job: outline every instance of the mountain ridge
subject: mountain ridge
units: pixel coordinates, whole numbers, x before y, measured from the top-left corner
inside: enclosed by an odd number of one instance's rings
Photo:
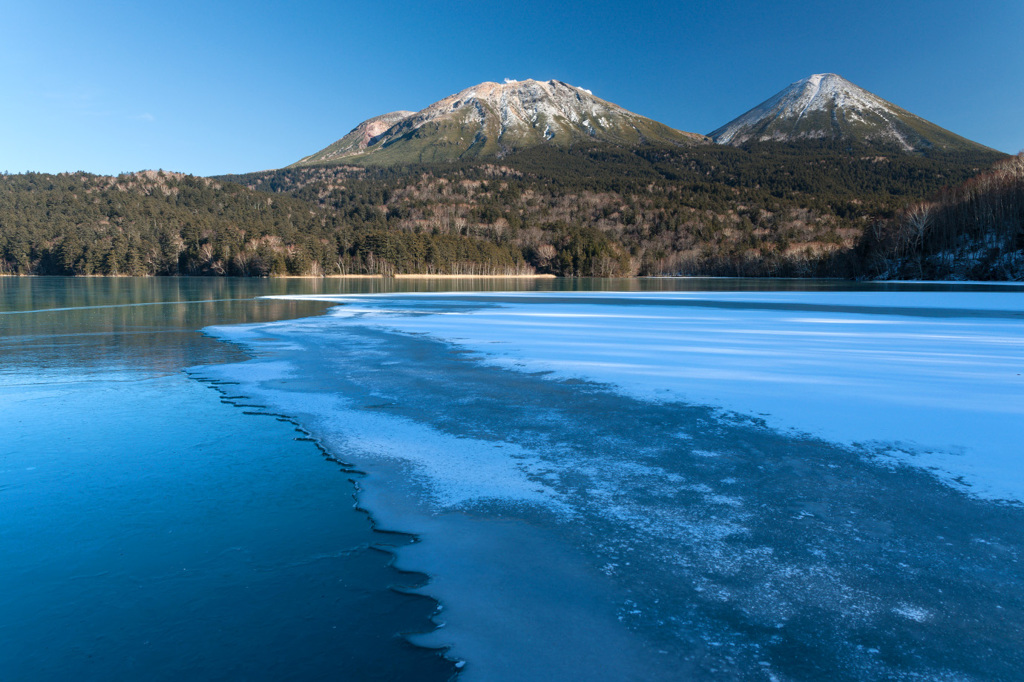
[[[358,152],[372,145],[383,133],[396,124],[416,114],[412,111],[397,111],[373,117],[364,121],[342,138],[316,154],[323,155],[324,160],[330,160],[336,158],[341,158],[347,155]],[[291,165],[298,166],[317,155],[310,155]]]
[[[521,81],[484,82],[444,98],[417,112],[398,112],[368,119],[335,143],[290,165],[294,167],[348,163],[359,165],[439,161],[492,157],[499,158],[511,152],[540,145],[550,145],[565,148],[581,142],[602,142],[624,147],[654,144],[677,146],[708,143],[706,136],[677,130],[594,96],[591,91],[558,80],[540,81],[529,79]],[[377,130],[385,123],[390,124],[385,130]]]
[[[711,143],[741,147],[771,142],[809,146],[838,143],[889,153],[999,153],[936,125],[832,73],[818,73],[796,81],[763,102],[705,136],[675,129],[595,96],[591,91],[557,80],[511,80],[480,83],[439,100],[418,111],[396,111],[366,119],[334,143],[287,166],[291,168],[328,165],[387,166],[500,158],[528,149],[548,146],[568,149],[580,144],[608,145],[629,150],[651,145],[682,148]]]

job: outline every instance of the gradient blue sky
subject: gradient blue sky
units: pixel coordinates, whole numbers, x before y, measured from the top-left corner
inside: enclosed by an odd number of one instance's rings
[[[282,167],[333,142],[366,118],[397,109],[415,110],[478,82],[507,78],[558,79],[593,90],[596,95],[679,129],[706,134],[795,81],[816,72],[835,72],[882,97],[961,135],[1011,154],[1024,149],[1024,4],[1021,0],[808,2],[569,2],[321,2],[291,3],[256,1],[146,3],[134,2],[6,2],[0,27],[0,169],[10,172],[84,170],[104,174],[155,168],[205,175]]]

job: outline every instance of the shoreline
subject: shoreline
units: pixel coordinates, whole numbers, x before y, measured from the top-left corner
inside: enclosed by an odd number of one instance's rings
[[[449,274],[396,274],[391,277],[397,279],[555,279],[557,275],[549,274],[529,274],[507,275],[471,275]]]
[[[909,280],[888,279],[860,280],[838,278],[808,277],[745,277],[686,275],[641,275],[593,278],[562,277],[552,274],[482,275],[462,274],[429,274],[407,273],[386,276],[379,274],[282,275],[262,276],[227,275],[148,275],[52,275],[0,273],[0,280],[7,278],[12,279],[55,278],[66,279],[201,279],[219,280],[223,279],[238,280],[382,280],[533,280],[562,279],[573,280],[584,279],[637,281],[642,280],[701,280],[734,281],[751,280],[771,282],[787,281],[793,282],[825,281],[858,284],[921,286],[919,285],[951,285],[1024,287],[1024,281],[1008,280]]]
[[[258,280],[267,279],[272,280],[301,279],[312,280],[335,279],[374,279],[378,280],[395,279],[553,279],[558,277],[553,274],[478,275],[470,274],[396,274],[389,276],[378,274],[351,274],[305,275],[246,276],[212,275],[99,275],[95,274],[83,275],[48,275],[1,273],[0,278],[38,278],[43,277],[69,279],[136,279],[140,278],[151,279],[235,279]]]

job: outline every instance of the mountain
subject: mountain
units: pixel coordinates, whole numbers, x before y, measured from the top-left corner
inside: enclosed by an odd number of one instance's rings
[[[709,134],[715,142],[735,146],[743,146],[753,142],[845,141],[907,152],[925,152],[935,150],[954,152],[994,151],[957,135],[880,98],[835,74],[816,74],[792,84],[771,98]]]
[[[399,111],[372,118],[300,166],[211,179],[154,171],[106,177],[84,173],[0,175],[0,275],[391,275],[396,273],[505,275],[538,272],[570,277],[653,275],[1020,278],[1024,272],[1020,162],[983,174],[1007,155],[959,139],[831,75],[801,81],[748,116],[768,139],[791,139],[788,144],[753,144],[750,129],[720,132],[721,144],[662,126],[561,82],[484,83],[417,112]],[[904,153],[920,140],[955,153]],[[459,163],[418,164],[451,158]],[[810,124],[823,118],[828,125],[815,129]]]
[[[332,145],[295,163],[291,167],[337,164],[382,165],[467,159],[500,158],[511,152],[541,146],[569,148],[582,142],[600,142],[622,147],[635,147],[646,144],[685,146],[707,142],[703,136],[676,130],[596,97],[590,91],[559,81],[524,80],[479,84],[443,99],[418,112],[394,112],[365,121]]]
[[[374,143],[387,131],[396,124],[415,115],[413,111],[397,111],[371,118],[363,122],[342,138],[314,155],[303,159],[295,165],[327,164],[339,159],[359,154]],[[316,162],[310,161],[316,157]]]

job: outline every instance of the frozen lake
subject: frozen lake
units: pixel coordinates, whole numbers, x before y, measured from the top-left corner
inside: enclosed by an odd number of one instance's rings
[[[1024,423],[1024,291],[1017,287],[889,286],[865,291],[616,291],[318,296],[340,305],[324,316],[207,331],[257,355],[252,361],[203,368],[207,378],[239,382],[240,392],[298,420],[328,451],[366,471],[358,498],[382,527],[418,534],[420,542],[397,549],[399,566],[432,576],[419,591],[440,600],[444,627],[416,641],[449,649],[466,680],[529,679],[970,679],[1015,679],[1024,663],[1024,574],[1018,561],[1024,542],[1019,434]]]

